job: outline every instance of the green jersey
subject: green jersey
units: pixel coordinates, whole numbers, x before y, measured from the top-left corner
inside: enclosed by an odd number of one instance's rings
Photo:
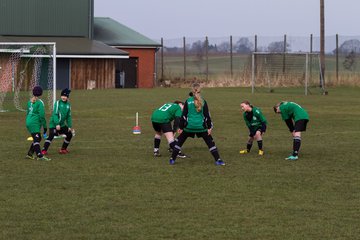
[[[309,120],[309,116],[305,109],[303,108],[298,104],[294,102],[282,102],[279,107],[281,114],[282,118],[284,121],[291,118],[292,119],[296,122],[297,121],[303,119]]]
[[[32,101],[28,101],[27,106],[26,122],[26,126],[29,132],[32,133],[40,133],[40,131],[41,127],[46,128],[47,128],[46,120],[45,115],[45,109],[43,101],[41,99],[37,99],[34,103]]]
[[[250,112],[245,112],[243,113],[243,117],[248,128],[254,131],[262,127],[264,125],[262,124],[267,124],[267,121],[265,117],[262,113],[260,109],[255,107],[252,107],[252,111]]]
[[[189,97],[185,103],[183,115],[183,120],[187,121],[186,122],[184,130],[188,132],[205,132],[209,129],[207,128],[212,128],[212,124],[211,120],[206,101],[203,99],[201,99],[202,103],[202,107],[200,112],[197,111],[195,106],[194,97]]]
[[[52,128],[56,128],[57,125],[60,125],[60,127],[64,127],[67,126],[70,128],[72,128],[72,121],[71,108],[71,104],[67,101],[65,102],[61,100],[59,100],[54,103],[54,107],[51,118],[50,117],[49,127]]]
[[[168,123],[172,121],[177,117],[181,118],[182,113],[181,106],[180,108],[179,104],[173,103],[166,103],[159,108],[153,111],[151,118],[151,121],[157,123]]]

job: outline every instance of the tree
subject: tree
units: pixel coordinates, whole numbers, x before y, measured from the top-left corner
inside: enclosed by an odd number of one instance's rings
[[[344,68],[350,71],[355,70],[356,66],[356,55],[354,51],[351,51],[345,58],[344,62],[343,63]]]
[[[240,53],[244,53],[248,54],[252,52],[253,52],[254,46],[252,42],[247,38],[245,37],[241,37],[236,43],[234,47],[235,52]]]
[[[276,42],[271,42],[268,46],[268,51],[271,52],[280,52],[280,53],[284,52],[284,43],[283,41],[280,41]],[[290,51],[290,44],[286,43],[286,47],[285,52]]]
[[[338,49],[339,53],[344,54],[349,54],[353,52],[354,54],[359,53],[360,53],[360,41],[357,39],[349,39],[351,40],[344,41]],[[336,52],[336,48],[333,52],[335,53]]]

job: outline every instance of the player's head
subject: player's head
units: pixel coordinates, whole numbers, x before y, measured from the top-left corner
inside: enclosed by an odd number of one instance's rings
[[[42,95],[43,91],[44,90],[40,87],[42,86],[35,86],[32,91],[33,92],[33,96],[38,97]]]
[[[185,103],[179,100],[175,100],[174,103],[179,105],[181,108],[181,110],[183,110],[184,104]]]
[[[281,113],[280,109],[280,105],[284,102],[281,102],[277,103],[277,104],[273,106],[273,109],[275,113]]]
[[[253,106],[251,104],[248,100],[243,101],[240,105],[240,106],[242,110],[242,111],[249,112],[251,111]]]
[[[62,101],[67,101],[69,97],[71,90],[70,90],[67,88],[66,88],[62,90],[61,93],[61,97]]]

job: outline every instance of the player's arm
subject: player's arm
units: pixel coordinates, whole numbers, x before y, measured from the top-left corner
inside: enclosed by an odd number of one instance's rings
[[[207,103],[208,102],[204,101],[203,112],[204,117],[204,121],[206,125],[207,130],[208,129],[212,129],[213,127],[213,125],[210,114]]]
[[[71,130],[72,126],[72,117],[71,110],[71,106],[69,106],[69,111],[68,112],[66,121],[69,129]]]
[[[186,127],[187,123],[188,107],[188,103],[189,102],[185,101],[183,111],[182,110],[182,115],[179,122],[179,129],[183,130]]]
[[[285,122],[287,126],[288,127],[290,132],[293,132],[294,130],[294,126],[293,122],[291,118],[287,119],[286,118]]]

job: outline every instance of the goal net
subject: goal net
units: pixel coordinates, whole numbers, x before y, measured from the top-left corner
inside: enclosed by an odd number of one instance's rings
[[[320,58],[318,53],[280,53],[258,52],[252,53],[252,78],[251,76],[252,93],[254,93],[257,88],[263,88],[268,89],[271,93],[276,88],[295,87],[292,89],[298,89],[306,95],[317,91],[322,92],[323,80],[320,69]]]
[[[32,95],[32,90],[34,86],[39,85],[44,89],[42,98],[47,108],[51,111],[56,98],[56,43],[14,42],[0,42],[0,112],[15,111],[26,111],[26,106],[27,102]]]

